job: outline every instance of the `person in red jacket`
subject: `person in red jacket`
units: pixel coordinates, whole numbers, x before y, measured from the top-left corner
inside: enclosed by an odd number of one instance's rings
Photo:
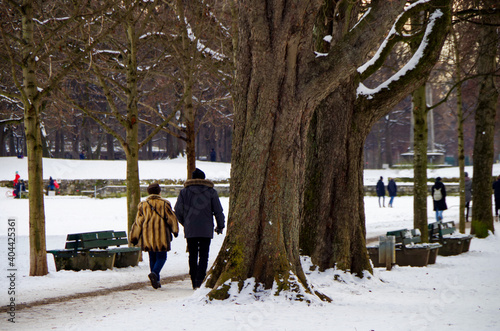
[[[19,198],[19,194],[18,185],[20,177],[20,176],[17,170],[15,173],[15,179],[13,180],[13,184],[14,188],[13,193],[14,198]]]

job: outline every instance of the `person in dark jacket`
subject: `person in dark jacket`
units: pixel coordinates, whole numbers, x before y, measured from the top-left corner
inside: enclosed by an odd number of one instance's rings
[[[443,218],[442,214],[444,210],[447,210],[446,197],[446,191],[445,186],[441,181],[441,177],[437,177],[435,183],[432,187],[432,192],[431,192],[433,199],[433,209],[436,213],[436,220],[440,222]]]
[[[500,206],[500,176],[498,176],[496,181],[493,184],[494,195],[495,203],[495,215],[498,221]]]
[[[160,196],[161,188],[157,182],[149,185],[147,190],[149,195],[145,201],[141,201],[138,205],[138,210],[135,221],[130,230],[130,242],[134,245],[140,244],[143,251],[147,251],[149,256],[150,272],[148,276],[152,287],[156,289],[161,287],[160,278],[160,273],[167,259],[167,253],[171,248],[172,235],[177,237],[179,231],[177,218],[171,208],[170,202]]]
[[[466,216],[465,220],[467,223],[469,219],[470,203],[472,199],[472,179],[469,177],[467,172],[465,172],[464,185],[465,183],[465,200]]]
[[[388,206],[392,208],[394,199],[397,194],[397,186],[394,179],[392,177],[389,181],[387,188],[390,198],[390,200]]]
[[[187,243],[189,255],[189,272],[194,290],[200,287],[205,277],[208,264],[209,253],[209,249],[214,230],[214,224],[213,219],[214,215],[217,225],[214,232],[221,234],[225,226],[225,219],[220,201],[217,192],[214,188],[213,182],[206,180],[204,172],[197,168],[192,174],[192,179],[188,179],[180,193],[175,206],[175,212],[178,220],[184,228],[184,232]]]
[[[379,207],[385,207],[385,193],[386,195],[385,187],[383,181],[383,177],[381,176],[376,186],[376,192],[378,197]],[[382,204],[381,206],[380,200],[382,196]]]

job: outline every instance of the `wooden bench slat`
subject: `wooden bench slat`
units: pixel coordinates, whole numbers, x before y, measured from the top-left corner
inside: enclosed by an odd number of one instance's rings
[[[101,248],[105,248],[111,246],[127,245],[128,244],[128,240],[124,238],[119,238],[117,239],[105,239],[85,241],[75,241],[67,242],[65,246],[66,249],[80,249]]]
[[[114,231],[110,230],[106,231],[91,232],[83,233],[68,234],[66,241],[81,240],[104,239],[109,238],[113,238],[114,236]]]

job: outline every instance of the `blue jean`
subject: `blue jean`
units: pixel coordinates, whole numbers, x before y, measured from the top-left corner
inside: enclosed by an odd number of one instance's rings
[[[390,198],[389,205],[392,206],[394,198],[395,198],[395,196],[391,196]]]
[[[442,220],[443,216],[442,218],[443,211],[441,210],[436,210],[436,221],[438,221]]]
[[[166,261],[167,257],[167,252],[153,252],[149,251],[150,271],[156,274],[158,278],[158,281],[160,281],[160,273]]]

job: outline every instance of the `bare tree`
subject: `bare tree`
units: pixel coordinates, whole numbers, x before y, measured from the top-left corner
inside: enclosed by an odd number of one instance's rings
[[[0,3],[2,13],[1,34],[4,56],[9,59],[10,69],[10,76],[6,76],[2,71],[4,85],[0,93],[2,97],[22,102],[28,154],[29,198],[30,238],[30,276],[38,276],[47,274],[43,180],[42,158],[43,152],[41,128],[41,111],[50,105],[48,98],[68,72],[83,55],[88,47],[79,41],[79,30],[88,23],[87,19],[111,5],[111,0],[102,7],[97,4],[89,2],[84,3],[59,1],[41,2],[28,0],[14,1]]]

